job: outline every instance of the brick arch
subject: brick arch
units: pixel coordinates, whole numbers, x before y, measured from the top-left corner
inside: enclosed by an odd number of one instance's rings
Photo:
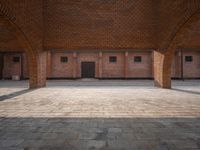
[[[10,20],[10,21],[14,22],[16,19],[15,15],[14,15],[8,7],[4,4],[4,6],[0,1],[0,15],[4,16]]]
[[[25,34],[21,31],[15,23],[14,24],[15,17],[13,17],[9,14],[8,10],[0,9],[0,24],[1,24],[5,25],[8,29],[10,31],[15,35],[19,43],[20,43],[24,50],[26,54],[28,59],[29,75],[29,87],[32,88],[37,88],[42,87],[46,85],[46,72],[43,71],[46,70],[42,65],[43,65],[43,61],[42,63],[41,59],[44,55],[45,58],[45,53],[38,52],[33,50],[32,46]],[[3,10],[4,12],[1,11]],[[8,14],[10,15],[5,15]],[[2,6],[1,7],[2,9]]]
[[[173,35],[170,42],[165,51],[158,50],[154,52],[154,62],[155,74],[154,72],[155,78],[155,86],[161,87],[164,88],[171,88],[171,67],[173,60],[173,58],[177,45],[182,38],[182,35],[191,29],[192,25],[199,21],[200,19],[200,8],[198,9],[184,21],[179,26],[172,35]]]

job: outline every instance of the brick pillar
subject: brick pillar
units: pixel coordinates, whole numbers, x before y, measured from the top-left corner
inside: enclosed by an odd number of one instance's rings
[[[171,59],[168,59],[168,54],[157,51],[154,51],[154,76],[155,86],[163,88],[171,88]]]
[[[98,65],[98,78],[102,78],[102,68],[103,66],[102,61],[103,53],[101,52],[99,52],[99,56]]]
[[[46,68],[47,56],[46,52],[39,52],[38,54],[34,55],[27,54],[27,56],[29,64],[29,86],[31,89],[36,88],[38,88],[46,86]]]
[[[124,63],[124,69],[125,67],[124,72],[124,77],[127,78],[128,78],[129,68],[128,63],[128,59],[129,53],[127,52],[125,52]]]
[[[77,53],[75,51],[73,54],[73,78],[76,79],[77,77],[77,65],[78,67],[77,62]]]

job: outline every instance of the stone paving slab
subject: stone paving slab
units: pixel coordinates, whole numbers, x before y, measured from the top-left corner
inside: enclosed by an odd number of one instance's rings
[[[27,90],[27,81],[17,82],[16,86],[11,84],[16,82],[8,81],[0,81],[0,150],[200,150],[200,84],[200,80],[190,81],[183,82],[178,81],[174,83],[173,90],[159,89],[152,86],[152,81],[101,81],[100,83],[97,81],[74,81],[50,81],[47,87],[35,90]]]

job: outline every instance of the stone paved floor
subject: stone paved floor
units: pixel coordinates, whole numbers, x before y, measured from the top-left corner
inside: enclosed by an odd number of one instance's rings
[[[200,80],[178,81],[173,81],[173,90],[160,89],[153,87],[153,81],[122,81],[118,80],[114,81],[85,81],[49,81],[47,87],[35,90],[27,90],[28,85],[27,81],[14,82],[12,81],[0,81],[0,150],[200,150]]]

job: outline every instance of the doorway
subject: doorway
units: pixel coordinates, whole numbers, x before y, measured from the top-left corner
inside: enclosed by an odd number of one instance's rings
[[[81,77],[84,78],[95,78],[95,62],[82,62],[81,65],[81,75],[82,73]]]

